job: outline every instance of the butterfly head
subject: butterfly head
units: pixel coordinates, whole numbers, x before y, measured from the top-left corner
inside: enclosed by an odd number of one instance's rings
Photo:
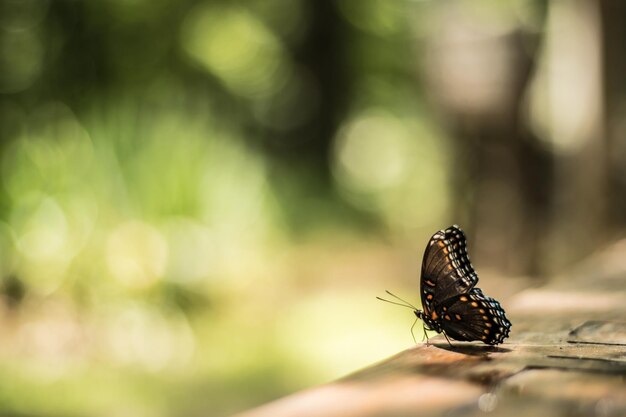
[[[426,329],[426,330],[435,331],[441,333],[442,331],[440,322],[438,321],[438,317],[434,314],[430,316],[423,311],[419,310],[415,310],[414,313],[418,319],[422,320]]]

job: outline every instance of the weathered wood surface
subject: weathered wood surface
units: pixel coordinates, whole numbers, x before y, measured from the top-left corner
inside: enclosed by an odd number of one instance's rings
[[[507,301],[507,312],[513,323],[511,337],[502,345],[492,347],[477,343],[452,342],[452,347],[441,337],[433,338],[430,345],[420,344],[379,363],[332,383],[300,392],[241,414],[238,417],[267,417],[436,416],[478,416],[490,412],[499,416],[626,416],[626,267],[621,259],[607,259],[600,257],[540,289],[526,290]],[[608,265],[612,268],[597,268]]]

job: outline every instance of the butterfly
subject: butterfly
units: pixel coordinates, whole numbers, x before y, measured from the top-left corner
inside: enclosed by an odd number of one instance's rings
[[[436,232],[429,241],[425,251],[422,263],[420,286],[422,310],[409,305],[418,319],[423,321],[425,330],[430,330],[459,341],[472,341],[477,340],[492,345],[500,344],[509,335],[511,324],[499,302],[493,298],[483,294],[481,289],[476,287],[478,277],[469,259],[464,232],[456,224],[446,229]],[[392,296],[400,298],[388,292]]]

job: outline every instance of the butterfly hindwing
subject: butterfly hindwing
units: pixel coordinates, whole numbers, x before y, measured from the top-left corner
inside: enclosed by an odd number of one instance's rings
[[[509,334],[511,325],[498,301],[483,294],[479,288],[473,288],[468,294],[461,294],[449,299],[437,308],[437,312],[441,319],[440,324],[443,331],[448,335],[456,340],[467,341],[478,340],[488,344],[500,344]]]
[[[425,251],[422,265],[421,282],[421,290],[422,306],[427,314],[447,299],[458,295],[467,293],[478,283],[478,278],[470,262],[466,246],[466,240],[464,232],[458,226],[454,225],[446,229],[435,233],[430,240]]]

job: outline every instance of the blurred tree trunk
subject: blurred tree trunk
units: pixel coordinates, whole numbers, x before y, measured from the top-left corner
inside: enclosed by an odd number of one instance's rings
[[[603,48],[602,23],[598,1],[575,0],[550,2],[546,28],[545,43],[540,71],[536,78],[534,95],[538,97],[531,110],[534,114],[532,122],[542,134],[542,140],[552,151],[555,163],[554,178],[551,193],[551,222],[542,243],[543,271],[550,273],[560,271],[562,267],[582,259],[606,240],[609,200],[607,150],[605,139],[602,54]]]
[[[330,182],[330,169],[328,156],[335,133],[342,118],[346,102],[344,98],[348,96],[345,70],[346,66],[343,41],[346,23],[339,15],[333,2],[321,2],[314,0],[307,0],[305,8],[308,12],[308,29],[304,38],[292,52],[296,62],[306,69],[310,75],[316,88],[316,97],[301,97],[305,101],[318,100],[317,110],[309,121],[296,129],[283,132],[274,131],[268,134],[268,150],[295,171],[312,170],[311,174],[329,186]]]
[[[304,95],[298,99],[300,105],[312,105],[315,109],[310,118],[304,123],[293,129],[282,131],[268,129],[264,132],[265,140],[265,151],[272,160],[272,183],[276,185],[275,192],[280,196],[282,201],[306,201],[309,210],[302,210],[302,205],[286,205],[282,207],[284,215],[292,230],[300,233],[320,218],[319,213],[331,210],[345,210],[348,216],[361,216],[357,211],[335,195],[329,157],[335,135],[345,113],[346,104],[350,96],[348,77],[346,70],[346,55],[343,50],[347,22],[339,15],[334,2],[306,0],[303,7],[307,11],[306,34],[291,52],[297,65],[301,66],[309,77],[313,87],[309,97]],[[293,178],[298,178],[298,183],[294,182]]]
[[[604,78],[605,127],[607,147],[607,157],[610,169],[609,176],[609,207],[611,211],[611,225],[622,230],[626,225],[626,77],[626,47],[623,42],[626,38],[626,28],[624,24],[626,17],[626,3],[606,0],[601,0],[600,5],[602,23]]]
[[[441,6],[440,28],[430,40],[430,59],[427,65],[427,79],[453,136],[455,153],[453,185],[453,220],[464,226],[473,243],[472,254],[481,264],[494,267],[512,274],[528,273],[537,274],[540,268],[537,242],[545,229],[549,214],[552,182],[552,161],[548,151],[541,148],[522,120],[522,105],[534,64],[537,41],[536,36],[519,27],[511,27],[504,30],[493,20],[482,21],[467,10],[461,2],[447,2]]]
[[[452,1],[442,5],[441,28],[430,41],[432,60],[429,64],[428,80],[454,136],[456,153],[456,180],[453,185],[455,220],[468,225],[478,262],[512,274],[547,275],[581,259],[611,237],[611,226],[624,226],[626,222],[626,125],[623,114],[626,110],[626,55],[624,50],[626,6],[619,2],[575,0],[548,2],[541,49],[532,47],[537,44],[521,25],[504,30],[491,20],[481,21],[478,13],[467,13],[466,3]]]

